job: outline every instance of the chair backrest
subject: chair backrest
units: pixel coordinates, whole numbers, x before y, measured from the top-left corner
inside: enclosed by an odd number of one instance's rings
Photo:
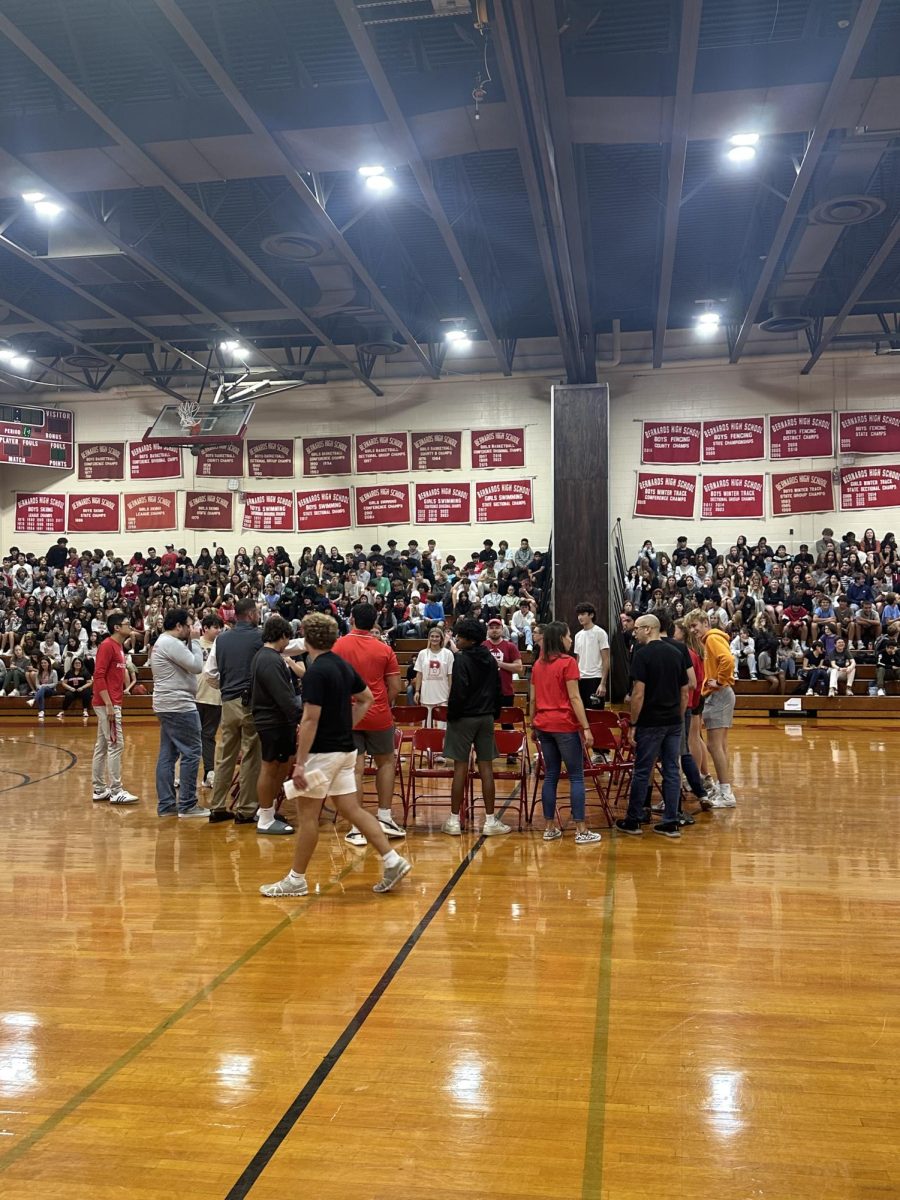
[[[588,708],[586,714],[590,725],[610,728],[615,727],[618,723],[619,719],[617,714],[611,710],[606,709],[600,710],[596,710]]]
[[[392,713],[395,725],[404,726],[424,725],[427,718],[427,707],[419,705],[392,706]]]
[[[418,729],[413,730],[413,751],[428,751],[442,753],[444,747],[445,731],[436,729]]]
[[[503,724],[518,724],[525,725],[525,711],[517,707],[501,707],[500,716],[496,719]]]
[[[436,721],[447,722],[447,705],[435,705],[432,710],[432,719]]]
[[[618,750],[619,746],[618,740],[613,733],[611,727],[599,725],[592,728],[592,732],[594,747],[594,751],[605,750]]]
[[[524,733],[516,731],[505,731],[501,730],[495,732],[495,740],[500,756],[518,755],[521,753],[524,743]]]

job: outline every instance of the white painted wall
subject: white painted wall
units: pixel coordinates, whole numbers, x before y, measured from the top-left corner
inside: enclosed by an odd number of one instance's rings
[[[172,539],[192,553],[217,540],[230,554],[240,545],[282,543],[291,551],[320,542],[346,549],[358,541],[367,547],[394,537],[402,548],[414,536],[421,544],[434,535],[443,552],[464,555],[481,546],[482,540],[528,536],[534,546],[546,548],[550,530],[551,484],[549,449],[550,377],[518,375],[510,379],[450,376],[438,381],[381,381],[386,393],[381,399],[357,384],[291,391],[258,403],[247,433],[254,438],[452,429],[463,429],[463,470],[433,473],[410,472],[412,483],[435,478],[449,481],[533,478],[534,524],[513,528],[497,525],[448,526],[437,530],[422,526],[363,527],[331,533],[297,534],[242,533],[240,526],[243,506],[234,498],[235,527],[231,534],[181,531]],[[39,552],[55,542],[55,536],[14,533],[14,498],[16,492],[136,492],[158,490],[226,490],[227,479],[194,478],[196,459],[183,449],[183,479],[116,483],[78,482],[76,470],[70,473],[20,466],[0,466],[0,545]],[[36,405],[53,400],[75,411],[75,441],[140,440],[168,398],[157,390],[136,388],[100,394],[34,394],[21,401]],[[507,471],[470,470],[468,429],[525,425],[526,429],[526,467]],[[408,477],[393,474],[263,480],[242,479],[243,490],[259,491],[402,482]],[[96,545],[122,552],[153,545],[158,548],[168,539],[157,533],[130,534],[71,536],[78,550]],[[302,470],[300,443],[296,444],[295,467]],[[178,518],[182,519],[184,500],[178,494]]]

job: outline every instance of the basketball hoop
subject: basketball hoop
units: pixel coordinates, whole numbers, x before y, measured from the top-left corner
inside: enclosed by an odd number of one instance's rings
[[[196,400],[185,400],[179,402],[177,406],[179,422],[184,433],[192,436],[198,434],[202,424],[200,403]]]

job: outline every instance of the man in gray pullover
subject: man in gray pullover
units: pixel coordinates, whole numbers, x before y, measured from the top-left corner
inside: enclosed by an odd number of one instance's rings
[[[156,782],[159,817],[177,814],[178,818],[208,817],[207,810],[197,804],[197,781],[201,752],[201,726],[196,704],[198,678],[203,668],[202,649],[191,642],[190,616],[184,608],[172,608],[163,618],[163,632],[153,647],[150,663],[153,679],[153,709],[160,723],[160,746],[156,771]],[[181,758],[178,801],[176,805],[174,775],[176,761]]]

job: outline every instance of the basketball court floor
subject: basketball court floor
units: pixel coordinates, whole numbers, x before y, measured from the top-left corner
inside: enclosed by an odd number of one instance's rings
[[[891,766],[900,747],[897,727],[739,726],[734,732],[738,810],[705,815],[678,843],[648,835],[577,848],[571,838],[545,845],[537,831],[489,840],[443,837],[425,812],[408,845],[415,872],[390,896],[371,894],[380,869],[371,852],[355,851],[327,824],[310,875],[316,893],[304,900],[265,901],[256,889],[284,873],[293,839],[260,839],[251,829],[156,819],[152,783],[157,731],[149,722],[128,727],[125,781],[143,803],[120,811],[89,801],[92,728],[6,725],[0,739],[0,898],[5,945],[0,985],[0,1191],[5,1200],[173,1199],[449,1200],[460,1196],[509,1200],[881,1200],[900,1196],[900,838]]]

